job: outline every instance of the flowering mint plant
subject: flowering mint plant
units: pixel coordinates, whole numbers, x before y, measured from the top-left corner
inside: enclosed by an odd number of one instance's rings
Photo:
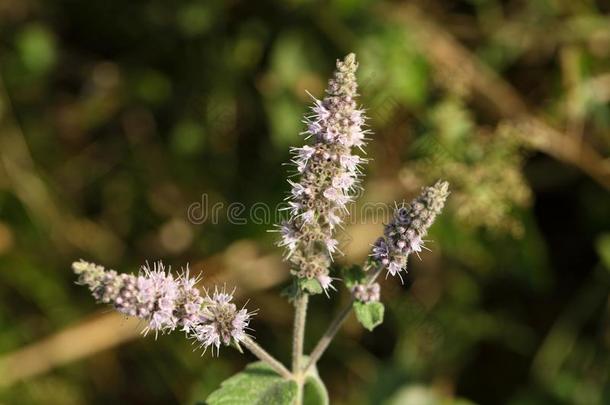
[[[305,116],[307,145],[292,150],[297,177],[289,181],[291,190],[288,200],[289,218],[277,226],[281,236],[278,245],[284,248],[284,257],[293,276],[288,296],[295,306],[291,369],[286,367],[254,341],[249,325],[254,313],[233,303],[233,295],[224,289],[199,287],[199,279],[190,277],[188,268],[174,276],[161,262],[143,265],[138,275],[122,274],[82,260],[74,263],[72,267],[78,278],[78,283],[87,287],[98,302],[110,305],[120,313],[141,319],[145,325],[143,333],[163,334],[179,330],[198,345],[204,353],[209,348],[218,356],[221,346],[231,346],[241,351],[243,346],[260,360],[226,381],[205,400],[209,404],[328,404],[328,393],[317,373],[316,364],[352,310],[365,329],[372,330],[383,321],[384,307],[380,300],[380,285],[375,281],[381,273],[402,279],[410,254],[422,252],[428,229],[442,210],[449,192],[447,183],[442,181],[424,189],[410,204],[397,204],[391,220],[373,246],[367,262],[341,270],[340,274],[330,274],[333,257],[340,253],[336,233],[349,212],[347,206],[353,200],[360,183],[360,166],[367,161],[355,152],[364,148],[367,133],[364,111],[357,107],[356,59],[353,53],[338,62],[323,100],[314,99],[310,115]],[[352,299],[336,316],[309,355],[304,355],[303,344],[309,296],[324,293],[328,298],[340,279],[349,291]]]

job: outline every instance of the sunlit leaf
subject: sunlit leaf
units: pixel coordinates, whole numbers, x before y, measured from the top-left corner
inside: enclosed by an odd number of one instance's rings
[[[207,399],[205,403],[209,405],[265,405],[269,404],[286,405],[291,405],[296,398],[297,390],[297,386],[296,382],[287,380],[281,377],[267,365],[261,362],[256,362],[247,366],[245,370],[235,375],[222,383],[220,388],[212,393]]]

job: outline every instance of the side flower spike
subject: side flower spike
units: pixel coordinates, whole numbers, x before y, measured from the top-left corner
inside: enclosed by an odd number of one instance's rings
[[[175,278],[165,267],[162,262],[156,262],[151,268],[148,264],[142,267],[138,275],[120,274],[113,270],[107,270],[102,266],[81,260],[72,264],[73,271],[78,275],[78,284],[87,286],[96,300],[100,303],[110,304],[120,313],[139,318],[146,322],[144,334],[150,331],[165,333],[179,328],[190,338],[194,338],[205,351],[210,346],[218,352],[221,345],[238,344],[246,338],[248,326],[253,313],[243,308],[238,310],[232,302],[234,294],[216,290],[211,296],[206,292],[203,297],[196,285],[200,279],[190,277],[188,268]]]
[[[436,217],[442,210],[449,193],[449,184],[445,181],[439,181],[432,186],[424,188],[421,194],[408,205],[397,207],[390,223],[386,225],[383,236],[378,239],[373,246],[371,258],[375,266],[382,266],[391,276],[399,275],[402,270],[406,271],[408,257],[412,253],[417,253],[421,251],[424,243],[423,239]]]

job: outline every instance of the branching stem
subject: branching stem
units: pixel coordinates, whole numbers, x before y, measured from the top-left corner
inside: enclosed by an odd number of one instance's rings
[[[286,367],[260,346],[256,343],[250,337],[246,337],[242,342],[247,349],[259,359],[268,365],[281,376],[286,379],[294,379],[293,375]]]
[[[307,364],[302,371],[302,375],[306,375],[309,370],[314,366],[323,354],[337,333],[343,323],[351,312],[355,298],[352,296],[347,304],[336,316],[311,353]],[[368,279],[366,282],[366,286],[373,284],[383,269],[381,265]]]

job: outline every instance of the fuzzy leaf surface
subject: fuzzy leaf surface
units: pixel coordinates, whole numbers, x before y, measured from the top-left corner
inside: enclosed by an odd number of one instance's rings
[[[306,378],[303,390],[303,405],[329,405],[329,399],[328,392],[324,383],[320,378],[315,368]]]
[[[296,398],[297,392],[297,386],[296,382],[284,379],[263,362],[256,362],[248,365],[245,370],[231,377],[223,382],[220,388],[210,394],[205,403],[209,405],[266,405],[270,404],[285,405],[292,405]]]

